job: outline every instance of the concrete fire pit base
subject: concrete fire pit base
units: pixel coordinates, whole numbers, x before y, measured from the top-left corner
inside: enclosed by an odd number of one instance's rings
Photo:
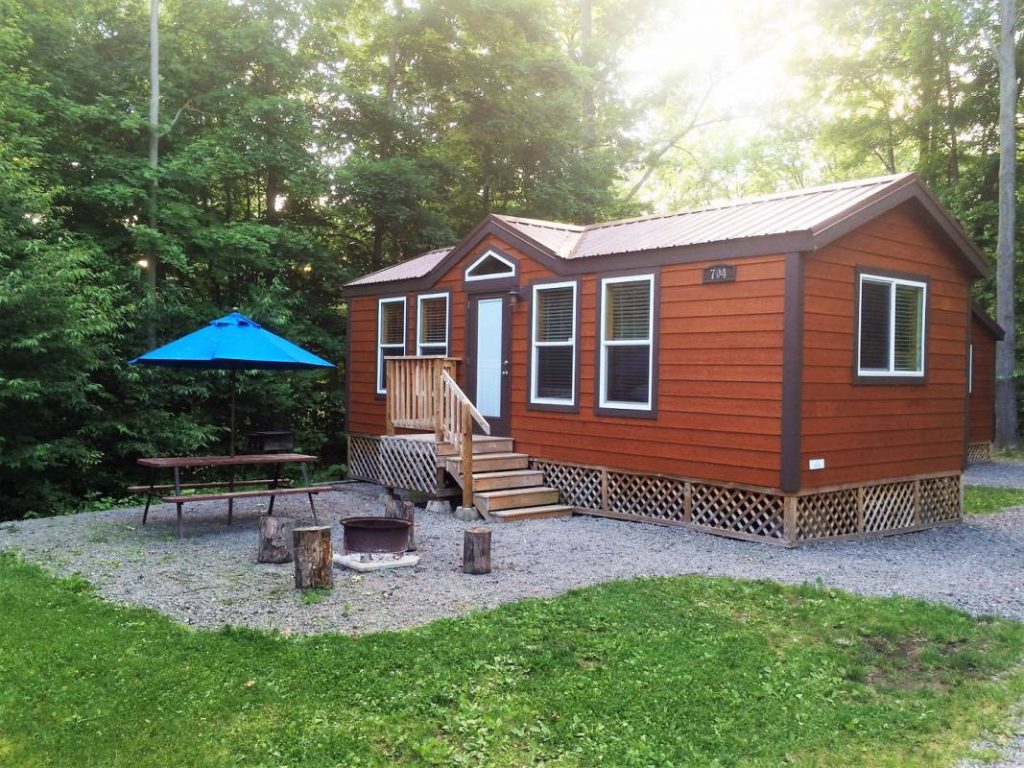
[[[405,554],[398,557],[387,555],[372,555],[365,559],[363,554],[354,553],[345,555],[335,554],[333,560],[335,566],[347,568],[361,573],[398,568],[416,566],[420,561],[420,555]]]

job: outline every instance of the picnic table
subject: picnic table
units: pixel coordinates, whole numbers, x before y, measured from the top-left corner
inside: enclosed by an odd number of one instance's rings
[[[149,469],[149,484],[129,487],[129,493],[146,493],[147,499],[143,515],[143,525],[146,523],[152,499],[167,491],[173,490],[173,495],[164,496],[162,501],[176,504],[178,537],[182,535],[182,507],[185,502],[228,500],[228,525],[232,520],[234,499],[270,497],[268,514],[272,515],[275,498],[280,495],[307,494],[315,522],[317,518],[313,495],[329,489],[328,485],[309,485],[307,463],[318,460],[317,456],[294,453],[248,454],[229,456],[157,457],[137,459],[139,464]],[[212,481],[182,482],[182,470],[225,467],[231,470],[227,481]],[[233,471],[240,466],[272,466],[272,478],[236,480]],[[304,482],[302,487],[291,487],[287,480],[281,480],[281,471],[284,464],[299,464]],[[173,484],[156,484],[157,473],[168,470],[173,470]],[[184,489],[228,488],[223,492],[183,495]],[[236,491],[236,487],[258,486],[265,485],[263,489]]]

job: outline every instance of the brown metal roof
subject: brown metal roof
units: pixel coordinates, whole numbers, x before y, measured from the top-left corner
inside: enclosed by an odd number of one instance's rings
[[[347,284],[352,287],[424,277],[432,270],[449,268],[441,263],[446,255],[459,256],[484,229],[486,222],[495,222],[503,232],[518,235],[542,255],[550,256],[556,263],[605,256],[622,255],[734,242],[772,247],[783,241],[793,250],[814,251],[885,210],[913,198],[928,212],[939,228],[981,276],[987,274],[987,262],[957,223],[952,219],[915,174],[901,174],[854,181],[741,200],[673,214],[642,217],[583,226],[500,215],[490,216],[459,245],[451,249],[431,252]],[[757,249],[745,247],[744,254]]]
[[[353,286],[384,283],[419,278],[427,275],[453,248],[442,248],[425,253],[401,263],[363,276],[346,284],[348,286]]]

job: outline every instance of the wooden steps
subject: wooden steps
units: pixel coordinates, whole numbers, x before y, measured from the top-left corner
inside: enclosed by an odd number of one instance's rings
[[[529,455],[513,451],[513,441],[508,438],[495,438],[483,439],[476,437],[473,444],[473,504],[486,520],[494,522],[504,522],[570,516],[574,513],[573,507],[559,503],[559,490],[544,485],[543,471],[529,469]],[[462,486],[461,458],[450,454],[443,460],[448,471]]]
[[[474,455],[489,453],[504,453],[513,451],[513,440],[509,438],[482,436],[474,436],[473,445],[474,451]],[[437,446],[437,453],[438,457],[451,457],[457,454],[455,447],[448,443],[439,443]]]

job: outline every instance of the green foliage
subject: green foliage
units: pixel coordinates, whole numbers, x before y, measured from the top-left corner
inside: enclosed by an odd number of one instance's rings
[[[0,554],[0,602],[5,608],[5,630],[0,636],[0,766],[261,765],[686,766],[732,765],[927,766],[953,763],[984,730],[998,726],[1024,689],[1019,668],[1024,632],[1016,622],[971,617],[951,609],[906,599],[857,598],[832,590],[695,577],[639,580],[583,589],[555,599],[528,601],[409,631],[350,637],[331,635],[292,638],[246,629],[194,632],[150,611],[119,607],[95,598],[78,578],[56,582],[7,554]]]
[[[1024,490],[979,486],[966,486],[964,490],[964,513],[978,515],[999,512],[1008,507],[1024,506]]]

